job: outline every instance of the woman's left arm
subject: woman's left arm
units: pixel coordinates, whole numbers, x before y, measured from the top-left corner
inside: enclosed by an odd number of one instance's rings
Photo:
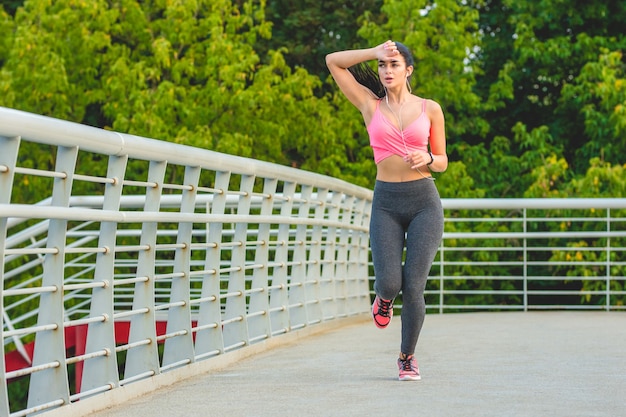
[[[432,153],[433,161],[429,166],[429,169],[434,172],[444,172],[448,166],[448,158],[446,150],[445,118],[441,106],[436,102],[430,99],[427,104],[427,114],[429,117],[431,122],[430,139],[429,137],[430,152]]]

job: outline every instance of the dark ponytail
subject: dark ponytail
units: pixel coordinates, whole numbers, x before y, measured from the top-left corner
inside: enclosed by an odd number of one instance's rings
[[[348,69],[359,83],[364,86],[371,90],[378,98],[383,98],[386,94],[385,89],[379,78],[378,73],[372,69],[370,65],[366,62],[364,62],[353,66]]]
[[[386,90],[381,82],[378,73],[366,62],[364,62],[353,66],[348,69],[359,83],[372,91],[377,97],[381,98],[386,95]],[[414,59],[412,54],[408,48],[403,44],[395,41],[398,51],[404,58],[407,67],[414,66]]]

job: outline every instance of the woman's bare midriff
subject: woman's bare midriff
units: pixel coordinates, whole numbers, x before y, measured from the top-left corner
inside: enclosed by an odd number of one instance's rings
[[[428,168],[420,166],[419,171],[416,169],[411,169],[410,165],[400,156],[396,155],[393,155],[384,159],[377,164],[377,174],[376,179],[381,181],[390,182],[403,182],[424,179],[432,176]]]

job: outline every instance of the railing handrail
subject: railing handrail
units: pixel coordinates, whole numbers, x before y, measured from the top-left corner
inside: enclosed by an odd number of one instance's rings
[[[125,155],[132,159],[151,161],[167,161],[170,165],[193,166],[205,169],[237,172],[237,174],[271,178],[275,177],[301,184],[315,184],[320,188],[329,188],[362,198],[371,198],[372,191],[365,188],[338,179],[307,171],[254,159],[220,153],[205,149],[200,149],[182,144],[177,144],[111,131],[94,128],[76,123],[33,114],[0,106],[0,136],[9,137],[20,137],[26,140],[48,145],[70,147],[78,146],[82,150],[108,156],[117,155]],[[155,142],[159,143],[155,150]]]
[[[443,209],[466,210],[493,209],[507,209],[511,210],[532,209],[590,209],[595,208],[608,209],[622,209],[626,208],[626,198],[457,198],[452,199],[443,199]]]

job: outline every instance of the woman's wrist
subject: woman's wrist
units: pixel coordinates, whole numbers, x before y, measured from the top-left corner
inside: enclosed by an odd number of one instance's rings
[[[430,166],[434,163],[434,157],[432,153],[432,152],[429,151],[428,154],[430,156],[430,160],[427,164],[427,166],[431,167]]]
[[[429,152],[429,153],[431,160],[428,164],[427,162],[427,168],[432,172],[438,172],[437,165],[438,167],[438,159],[437,155],[436,155],[431,152]]]
[[[448,162],[447,155],[443,154],[432,154],[432,162],[427,164],[428,169],[433,172],[438,172],[440,173],[446,171],[448,166]]]

